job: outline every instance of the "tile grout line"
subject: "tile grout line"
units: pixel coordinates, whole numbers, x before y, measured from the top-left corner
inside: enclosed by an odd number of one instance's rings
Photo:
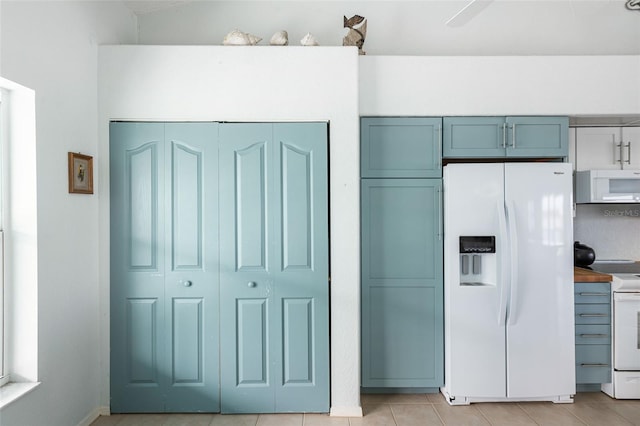
[[[435,405],[435,404],[432,403],[432,407],[437,416],[440,421],[442,425],[446,425],[445,421],[444,420],[438,411]],[[447,404],[446,402],[445,400],[445,404]]]
[[[521,403],[517,403],[517,405],[524,414],[535,424],[539,426],[540,425],[524,408]]]
[[[489,425],[493,425],[493,424],[490,419],[486,416],[480,407],[476,407],[478,412],[479,412],[482,417],[483,418],[484,418]],[[471,407],[471,404],[470,405]]]
[[[392,405],[393,404],[389,403],[387,404],[391,413],[391,414],[394,424],[395,425],[397,426],[398,424],[393,410]]]

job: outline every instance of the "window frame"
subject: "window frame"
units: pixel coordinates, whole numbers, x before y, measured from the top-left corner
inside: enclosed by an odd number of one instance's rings
[[[5,176],[6,169],[5,164],[5,157],[6,142],[8,139],[8,117],[7,94],[5,88],[0,88],[0,388],[8,383],[10,379],[8,360],[8,339],[6,326],[7,320],[6,290],[4,269],[5,261],[4,228],[4,208],[6,204],[4,186],[6,181]]]

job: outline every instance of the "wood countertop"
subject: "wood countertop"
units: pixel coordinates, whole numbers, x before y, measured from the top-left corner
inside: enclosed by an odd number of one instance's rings
[[[595,271],[582,268],[578,267],[574,267],[574,282],[611,282],[612,276],[608,274],[600,273]]]

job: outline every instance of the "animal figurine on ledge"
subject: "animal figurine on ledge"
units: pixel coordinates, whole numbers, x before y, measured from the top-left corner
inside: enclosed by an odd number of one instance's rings
[[[344,28],[349,28],[347,35],[343,39],[343,46],[357,46],[359,55],[364,55],[367,53],[363,50],[363,46],[366,37],[367,23],[366,19],[363,16],[355,15],[348,19],[344,15]],[[357,28],[355,27],[361,25]]]

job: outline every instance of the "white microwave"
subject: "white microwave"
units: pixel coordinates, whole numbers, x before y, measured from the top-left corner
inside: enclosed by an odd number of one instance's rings
[[[588,171],[576,171],[576,203],[640,203],[640,170],[588,170]]]

